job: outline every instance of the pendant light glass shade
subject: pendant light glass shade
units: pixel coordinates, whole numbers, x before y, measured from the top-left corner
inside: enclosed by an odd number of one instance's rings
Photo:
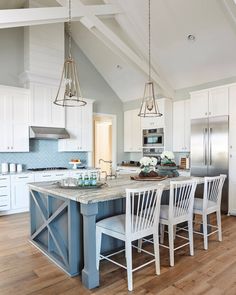
[[[69,44],[69,54],[68,58],[65,59],[62,74],[58,91],[55,99],[54,104],[66,107],[70,107],[83,106],[87,104],[82,95],[79,82],[77,71],[76,64],[74,60],[71,55],[71,38],[72,40],[71,33],[71,0],[69,0],[69,18],[68,22]]]
[[[148,26],[148,34],[149,38],[148,40],[149,50],[148,54],[149,62],[149,78],[148,82],[145,83],[144,92],[140,109],[138,116],[143,117],[158,117],[162,116],[162,115],[159,110],[157,102],[155,96],[154,88],[154,84],[151,78],[151,17],[150,0],[148,0],[148,13],[149,11],[148,18],[149,21]]]

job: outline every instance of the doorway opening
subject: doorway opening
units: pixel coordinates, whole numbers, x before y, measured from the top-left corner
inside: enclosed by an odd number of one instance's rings
[[[93,163],[94,167],[101,168],[101,171],[106,171],[109,175],[111,172],[111,166],[114,170],[116,166],[116,116],[107,114],[94,114],[93,120],[94,126],[94,134]]]

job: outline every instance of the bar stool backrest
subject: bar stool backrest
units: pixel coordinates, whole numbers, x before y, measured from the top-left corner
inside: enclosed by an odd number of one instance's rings
[[[193,210],[194,196],[197,184],[196,180],[188,180],[186,181],[171,181],[170,184],[170,188],[169,209],[169,220],[174,219],[179,219],[187,217],[189,217],[193,214]]]
[[[140,236],[143,231],[152,233],[153,229],[157,230],[157,225],[159,221],[160,211],[160,203],[163,190],[163,185],[159,185],[150,188],[136,189],[126,189],[126,235],[132,237],[132,241],[135,235]]]
[[[204,185],[203,204],[203,210],[206,210],[210,204],[210,202],[216,203],[215,204],[216,206],[220,208],[221,205],[222,191],[225,179],[226,179],[226,175],[222,174],[220,176],[212,177],[205,177],[204,180]]]

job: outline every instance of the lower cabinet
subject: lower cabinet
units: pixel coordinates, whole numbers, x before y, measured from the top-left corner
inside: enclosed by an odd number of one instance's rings
[[[29,209],[29,192],[28,183],[34,182],[34,174],[30,174],[26,173],[24,174],[16,175],[12,175],[11,178],[11,209],[14,210],[21,210],[28,211]]]
[[[0,179],[0,211],[6,211],[10,209],[10,190],[11,192],[10,183],[10,176],[6,175],[8,176],[1,176]]]

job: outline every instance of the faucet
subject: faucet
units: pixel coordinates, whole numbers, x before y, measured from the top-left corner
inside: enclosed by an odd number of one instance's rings
[[[105,174],[105,179],[106,181],[108,177],[112,179],[112,178],[116,178],[117,176],[116,172],[114,175],[112,172],[112,162],[111,160],[107,161],[103,159],[100,158],[99,160],[99,164],[102,162],[107,163],[109,164],[109,168],[110,172],[108,175],[106,171],[101,171],[101,173],[105,173],[106,175]]]

